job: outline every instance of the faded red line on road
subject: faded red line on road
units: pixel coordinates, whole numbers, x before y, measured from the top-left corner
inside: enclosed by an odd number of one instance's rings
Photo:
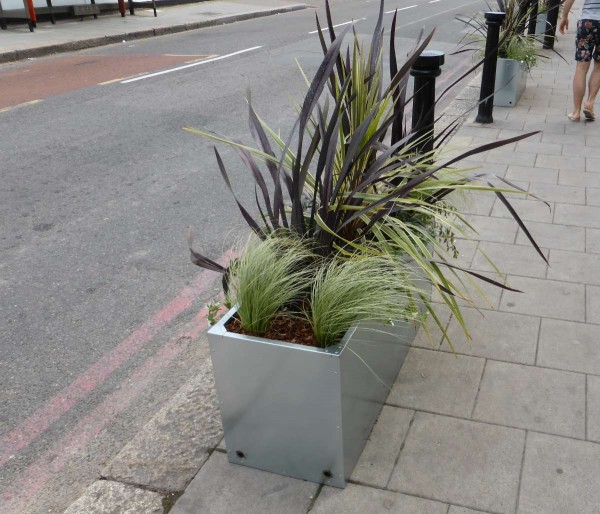
[[[19,514],[25,511],[26,506],[44,487],[52,477],[63,469],[67,463],[81,451],[92,439],[97,437],[108,423],[125,410],[128,405],[143,392],[162,369],[168,367],[185,348],[179,341],[183,336],[194,340],[207,326],[206,316],[209,310],[204,306],[198,313],[179,333],[176,337],[161,348],[132,373],[125,386],[110,393],[100,405],[84,418],[80,420],[72,430],[64,436],[39,458],[8,488],[0,496],[3,514]]]
[[[31,416],[6,435],[0,442],[0,468],[14,455],[33,441],[53,423],[89,394],[127,360],[137,352],[147,343],[163,328],[179,315],[191,307],[195,299],[214,282],[215,272],[203,271],[195,279],[192,285],[185,288],[170,302],[111,351],[107,353],[83,373],[77,377],[75,381],[49,400]],[[221,264],[228,262],[232,255],[232,251],[227,251],[220,260]]]

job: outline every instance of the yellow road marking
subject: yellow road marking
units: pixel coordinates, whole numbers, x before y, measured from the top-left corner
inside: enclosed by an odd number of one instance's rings
[[[0,109],[0,113],[1,113],[27,106],[32,105],[39,103],[43,101],[42,99],[37,99],[13,106],[8,107]]]

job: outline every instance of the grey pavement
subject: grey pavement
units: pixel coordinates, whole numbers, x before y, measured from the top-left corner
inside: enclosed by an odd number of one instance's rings
[[[485,127],[474,123],[472,113],[456,134],[453,142],[467,145],[537,130],[541,133],[508,148],[479,156],[472,164],[508,178],[549,201],[550,209],[533,199],[521,199],[514,204],[531,228],[551,266],[544,266],[514,222],[508,219],[498,203],[473,195],[470,218],[482,233],[475,243],[460,243],[461,261],[479,272],[490,273],[482,250],[508,275],[509,284],[524,293],[489,291],[488,300],[464,311],[473,340],[461,335],[457,322],[439,305],[455,343],[455,356],[439,334],[432,345],[419,333],[352,477],[350,485],[342,491],[227,463],[220,432],[210,368],[186,386],[104,470],[102,477],[68,510],[68,514],[99,512],[128,512],[124,506],[139,505],[134,512],[209,513],[296,513],[379,512],[461,514],[476,513],[579,514],[598,513],[600,502],[600,274],[600,171],[597,167],[597,126],[593,123],[572,123],[565,117],[570,108],[570,88],[574,66],[572,62],[573,32],[555,44],[568,63],[552,55],[531,72],[526,92],[516,108],[494,108],[495,123]],[[199,402],[210,404],[209,415],[194,419]],[[446,115],[455,116],[463,104],[455,104]],[[458,100],[465,102],[474,95],[468,91]],[[157,508],[157,494],[164,502]]]
[[[131,16],[128,10],[126,16],[122,18],[118,11],[106,12],[96,19],[86,18],[82,21],[78,19],[58,20],[54,26],[48,21],[39,22],[34,32],[30,33],[26,25],[10,25],[8,30],[0,32],[0,63],[42,56],[60,52],[66,52],[116,43],[180,32],[294,11],[306,8],[306,4],[283,0],[214,0],[159,8],[155,18],[152,10],[136,8],[135,15]]]

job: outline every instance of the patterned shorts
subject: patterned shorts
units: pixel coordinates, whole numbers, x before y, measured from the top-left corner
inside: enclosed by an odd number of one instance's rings
[[[576,48],[575,59],[579,62],[590,62],[592,58],[597,62],[600,62],[600,20],[579,20],[577,25]]]

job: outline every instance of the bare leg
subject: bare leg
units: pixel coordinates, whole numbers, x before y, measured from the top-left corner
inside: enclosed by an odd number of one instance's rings
[[[587,100],[584,105],[585,108],[591,110],[593,113],[595,100],[597,94],[600,89],[600,63],[595,60],[594,66],[589,78],[588,87],[588,96]]]
[[[577,62],[573,82],[573,96],[574,106],[573,110],[568,116],[574,121],[579,120],[581,115],[581,108],[586,89],[586,76],[590,66],[590,62]]]

